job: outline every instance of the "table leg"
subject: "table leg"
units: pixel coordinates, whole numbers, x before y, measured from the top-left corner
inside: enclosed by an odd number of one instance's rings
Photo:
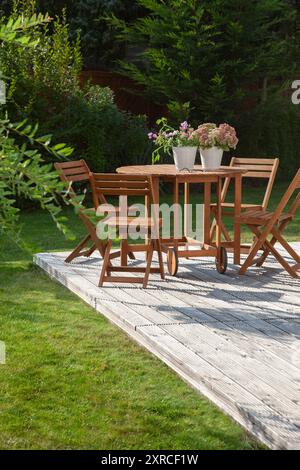
[[[179,212],[178,208],[179,200],[179,186],[177,178],[175,178],[174,181],[174,191],[173,195],[174,213],[174,226],[173,230],[174,234],[174,248],[178,250],[178,242],[177,244],[178,237],[181,237],[181,234],[179,234]]]
[[[127,255],[126,242],[127,241],[123,240],[121,242],[121,266],[127,266]]]
[[[159,178],[157,177],[152,177],[152,181],[153,199],[154,199],[153,202],[154,204],[158,204],[159,206]]]
[[[204,242],[205,244],[210,245],[211,244],[210,227],[211,205],[211,183],[209,182],[205,182],[204,185]]]
[[[153,199],[152,203],[154,206],[152,211],[151,208],[151,202],[147,197],[148,211],[148,216],[151,217],[153,216],[156,220],[156,226],[158,231],[159,229],[159,208],[158,210],[159,204],[159,177],[155,177],[153,176],[151,177],[152,189],[152,195]],[[148,243],[148,237],[146,237],[145,242]],[[155,235],[159,237],[159,234]]]
[[[189,236],[189,183],[185,183],[184,186],[184,236],[187,237]]]
[[[241,209],[242,187],[242,175],[236,175],[235,180],[235,199],[234,222],[234,264],[240,265],[241,259],[240,261],[241,255],[241,229],[239,220],[241,213]]]
[[[222,232],[221,228],[222,224],[222,207],[221,203],[222,199],[222,180],[219,176],[217,184],[217,203],[216,220],[215,218],[216,224],[216,245],[218,253],[218,260],[220,260],[221,256],[221,236]]]

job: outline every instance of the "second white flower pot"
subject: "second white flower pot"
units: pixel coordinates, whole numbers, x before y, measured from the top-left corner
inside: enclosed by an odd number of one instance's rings
[[[216,170],[220,168],[222,160],[223,152],[223,150],[217,147],[214,147],[206,149],[200,148],[200,152],[202,167],[204,170],[209,171]]]
[[[197,146],[187,146],[185,147],[173,147],[173,154],[175,166],[178,171],[185,170],[189,170],[193,169],[195,162],[197,150]]]

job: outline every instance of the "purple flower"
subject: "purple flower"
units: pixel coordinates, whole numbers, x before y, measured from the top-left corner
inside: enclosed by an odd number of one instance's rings
[[[185,121],[181,123],[180,128],[181,131],[187,131],[188,127],[189,129],[189,123],[188,125],[187,121]]]
[[[151,132],[149,133],[148,134],[148,138],[151,140],[156,140],[157,138],[157,134]]]

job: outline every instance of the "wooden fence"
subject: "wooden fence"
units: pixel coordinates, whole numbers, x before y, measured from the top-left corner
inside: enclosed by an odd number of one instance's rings
[[[158,118],[166,115],[167,112],[165,107],[154,104],[150,99],[146,97],[143,88],[128,78],[114,72],[94,70],[82,71],[79,78],[82,85],[90,81],[92,84],[111,87],[115,94],[115,101],[119,108],[123,110],[128,111],[134,114],[144,114],[148,116],[150,125],[153,125]]]

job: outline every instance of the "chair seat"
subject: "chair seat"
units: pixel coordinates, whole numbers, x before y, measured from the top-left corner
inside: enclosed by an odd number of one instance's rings
[[[137,217],[120,217],[118,218],[114,217],[110,217],[109,219],[105,221],[105,225],[110,226],[123,227],[127,227],[132,223],[134,222],[134,225],[143,228],[150,228],[155,227],[155,222],[153,218]],[[161,225],[162,223],[162,219],[158,219],[158,224]]]
[[[264,226],[267,224],[272,217],[274,213],[272,212],[265,211],[261,210],[248,210],[250,211],[245,211],[240,217],[239,219],[241,223],[244,223],[249,225]],[[279,218],[278,222],[282,222],[286,220],[290,220],[294,217],[291,214],[287,213],[283,213]]]

